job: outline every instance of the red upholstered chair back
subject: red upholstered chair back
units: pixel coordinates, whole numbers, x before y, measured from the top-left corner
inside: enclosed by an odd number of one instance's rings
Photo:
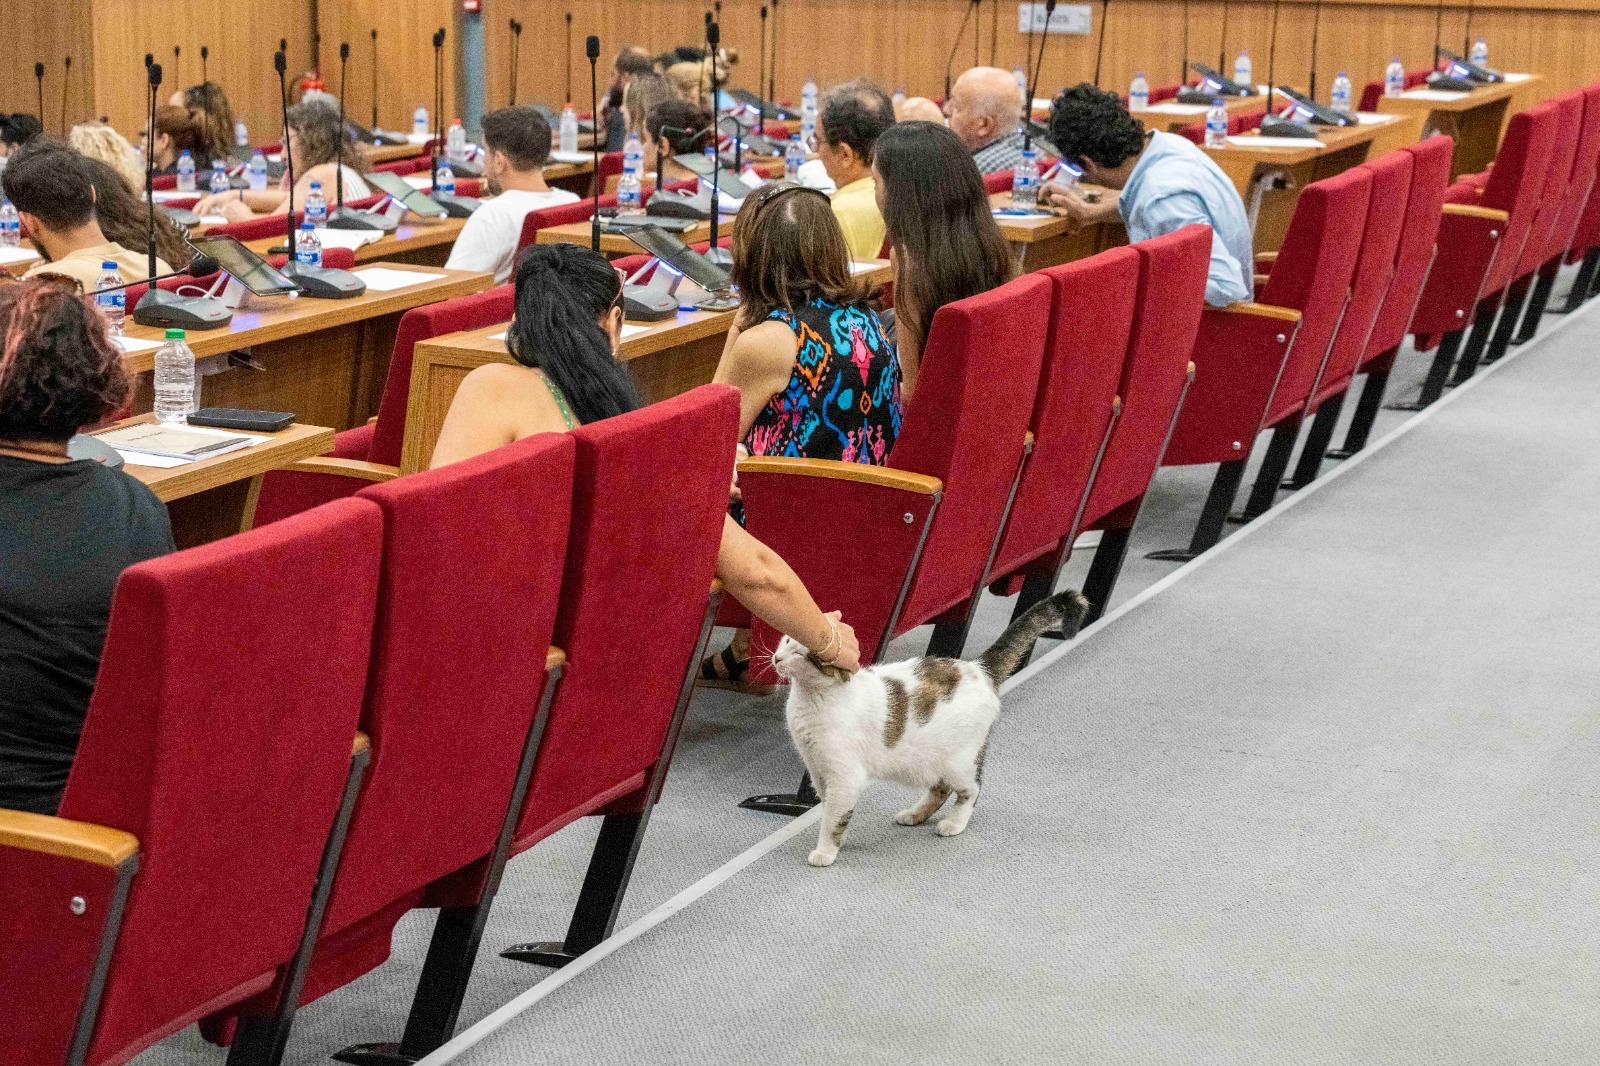
[[[1450,137],[1436,136],[1401,150],[1412,156],[1413,166],[1404,219],[1396,249],[1392,281],[1384,299],[1362,357],[1363,363],[1393,349],[1403,341],[1433,261],[1443,204],[1453,159],[1454,142]]]
[[[517,764],[539,700],[561,587],[570,515],[574,442],[565,434],[541,434],[469,460],[369,487],[358,493],[384,512],[384,543],[370,675],[361,727],[371,739],[372,758],[353,816],[322,933],[326,937],[490,853],[509,802]]]
[[[287,224],[283,215],[266,215],[239,222],[208,227],[204,232],[207,236],[231,236],[243,242],[247,242],[267,237],[287,237]],[[303,212],[297,209],[295,213],[295,223],[297,227],[304,221]]]
[[[724,519],[738,429],[738,393],[728,386],[703,386],[672,399],[576,429],[571,532],[554,642],[568,654],[565,674],[550,713],[513,847],[520,852],[576,818],[638,792],[661,755],[691,665],[697,656]]]
[[[1565,206],[1583,123],[1583,98],[1581,93],[1571,92],[1560,95],[1548,102],[1554,106],[1556,114],[1555,132],[1543,187],[1534,217],[1513,278],[1523,277],[1537,269],[1552,254],[1547,250]]]
[[[1003,171],[983,176],[985,191],[990,195],[1010,192],[1013,186],[1014,178],[1014,172],[1010,169]]]
[[[1364,112],[1375,112],[1379,110],[1379,102],[1384,95],[1385,84],[1382,80],[1366,83],[1357,110]],[[1425,84],[1431,70],[1408,71],[1405,76],[1405,88],[1410,89]]]
[[[565,204],[530,212],[525,216],[518,244],[518,252],[536,242],[536,236],[540,229],[590,220],[594,212],[594,202],[592,198],[586,198],[575,203]],[[603,195],[599,200],[601,208],[617,206],[616,195]]]
[[[1413,156],[1404,152],[1391,152],[1363,166],[1371,178],[1369,201],[1349,298],[1317,386],[1317,398],[1342,391],[1358,367],[1393,278],[1398,244],[1403,233],[1414,168]]]
[[[1190,226],[1132,246],[1141,258],[1132,330],[1118,389],[1122,409],[1094,482],[1081,527],[1087,530],[1106,520],[1131,523],[1130,505],[1141,499],[1157,469],[1188,378],[1188,369],[1203,309],[1212,237],[1210,227]]]
[[[624,170],[624,152],[602,152],[595,174],[595,179],[601,192],[605,193],[607,189],[607,183],[610,178],[620,176]]]
[[[1575,262],[1582,258],[1589,249],[1600,243],[1600,193],[1600,145],[1600,140],[1596,140],[1597,157],[1591,162],[1597,165],[1594,181],[1586,198],[1578,210],[1578,217],[1575,223],[1575,233],[1567,251],[1567,262]],[[1586,106],[1586,123],[1591,109],[1600,116],[1600,83],[1595,83],[1585,88]]]
[[[1158,103],[1174,99],[1183,87],[1181,83],[1174,83],[1169,85],[1151,88],[1149,92],[1149,99],[1151,103]]]
[[[1321,370],[1351,292],[1353,276],[1365,225],[1373,178],[1364,167],[1310,184],[1299,199],[1278,259],[1258,297],[1261,303],[1300,311],[1302,316],[1269,408],[1265,424],[1269,427],[1302,410]]]
[[[1483,192],[1476,202],[1485,207],[1506,211],[1510,215],[1482,291],[1485,296],[1498,292],[1514,277],[1544,189],[1557,123],[1557,111],[1553,101],[1546,102],[1511,117]]]
[[[1139,280],[1139,255],[1133,248],[1122,247],[1042,272],[1052,283],[1052,315],[1041,376],[1030,425],[1035,437],[993,572],[1002,576],[1054,549],[1071,534],[1103,444],[1128,353]]]
[[[367,461],[393,466],[400,465],[415,346],[419,342],[449,333],[483,328],[511,320],[514,310],[514,286],[506,284],[482,292],[412,309],[402,316],[396,334]]]
[[[390,173],[402,176],[427,171],[431,165],[431,161],[428,155],[424,153],[416,156],[377,165],[372,168],[373,171]]]
[[[1541,257],[1541,262],[1550,260],[1566,252],[1571,245],[1596,174],[1597,153],[1600,149],[1600,85],[1593,85],[1572,93],[1581,103],[1581,118],[1568,180],[1561,207],[1551,226]]]
[[[938,477],[944,489],[896,632],[908,631],[969,598],[983,575],[1024,450],[1050,327],[1052,286],[1049,278],[1030,273],[983,294],[941,307],[934,315],[922,355],[916,390],[905,408],[900,434],[887,459],[887,466]]]
[[[121,1061],[212,1009],[258,991],[296,950],[322,854],[346,779],[369,658],[381,536],[381,515],[366,501],[342,501],[251,532],[129,568],[118,582],[100,673],[59,816],[121,829],[139,837],[141,856],[115,951],[88,1062]],[[39,1013],[76,1007],[35,988],[28,1000]]]

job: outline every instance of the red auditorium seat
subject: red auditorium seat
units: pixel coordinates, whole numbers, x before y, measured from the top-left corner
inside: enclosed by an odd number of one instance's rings
[[[1600,180],[1596,180],[1582,210],[1571,245],[1567,251],[1565,261],[1569,264],[1581,264],[1562,311],[1572,312],[1594,293],[1596,272],[1600,265]],[[1587,92],[1600,92],[1600,83],[1596,83]]]
[[[268,523],[326,501],[354,494],[368,483],[389,480],[399,475],[415,345],[419,342],[453,332],[479,329],[509,321],[514,314],[514,290],[509,284],[478,293],[412,309],[403,314],[396,333],[377,415],[367,424],[337,433],[333,451],[268,472],[263,478],[254,519],[256,526]]]
[[[1378,112],[1379,102],[1385,94],[1385,82],[1381,80],[1366,83],[1357,109],[1362,112]],[[1407,71],[1405,77],[1405,86],[1407,90],[1425,85],[1432,71],[1425,69],[1416,71]]]
[[[1413,178],[1414,156],[1397,150],[1363,166],[1371,178],[1371,189],[1358,258],[1355,265],[1350,296],[1325,360],[1304,407],[1302,418],[1314,416],[1291,482],[1286,487],[1298,490],[1316,479],[1347,394],[1394,278],[1399,243],[1404,231]]]
[[[10,995],[0,996],[7,1062],[120,1064],[209,1012],[256,994],[270,985],[276,968],[308,955],[307,918],[322,906],[367,748],[355,730],[369,658],[382,517],[368,501],[345,501],[284,523],[133,566],[118,581],[101,668],[58,818],[0,811],[0,954]],[[238,624],[218,619],[219,603]]]
[[[1014,182],[1014,173],[1011,169],[983,176],[983,181],[986,193],[993,195],[1010,192]]]
[[[1391,405],[1394,409],[1417,410],[1434,402],[1442,392],[1468,326],[1472,331],[1462,358],[1475,365],[1487,340],[1501,296],[1519,261],[1543,192],[1558,118],[1554,104],[1549,102],[1512,116],[1486,183],[1481,188],[1462,180],[1448,188],[1438,238],[1438,251],[1409,328],[1421,349],[1438,348],[1417,402]]]
[[[372,760],[355,807],[310,966],[303,976],[281,971],[275,987],[234,1011],[208,1019],[207,1035],[223,1041],[235,1020],[233,1064],[276,1063],[298,1008],[360,977],[388,959],[394,925],[411,909],[439,907],[434,954],[449,946],[460,978],[443,1032],[449,1034],[508,853],[514,822],[544,730],[562,658],[550,649],[566,557],[575,446],[568,434],[542,434],[449,466],[361,491],[383,514],[383,546],[371,664],[360,728],[371,738]],[[423,986],[419,996],[439,995],[440,988]]]
[[[1552,225],[1544,251],[1545,260],[1539,267],[1536,280],[1518,332],[1511,343],[1520,344],[1533,338],[1542,319],[1562,261],[1577,240],[1579,224],[1593,188],[1597,170],[1597,155],[1600,151],[1600,83],[1575,92],[1583,101],[1582,119],[1564,204]]]
[[[1400,149],[1413,158],[1412,178],[1393,270],[1393,278],[1356,371],[1367,376],[1342,449],[1329,453],[1329,458],[1345,459],[1364,448],[1396,356],[1408,330],[1419,297],[1434,262],[1436,246],[1453,157],[1453,139],[1438,135],[1418,144]]]
[[[594,212],[594,200],[587,198],[577,202],[533,211],[525,216],[518,244],[518,252],[537,242],[536,236],[540,229],[557,226],[589,221]],[[601,208],[617,206],[617,197],[602,195],[598,201]]]
[[[1098,470],[1109,446],[1121,405],[1118,393],[1129,352],[1139,286],[1140,256],[1134,248],[1122,247],[1042,272],[1052,282],[1052,321],[1031,426],[1033,445],[991,571],[1001,595],[1020,590],[1015,617],[1053,592],[1059,570],[1070,553]]]

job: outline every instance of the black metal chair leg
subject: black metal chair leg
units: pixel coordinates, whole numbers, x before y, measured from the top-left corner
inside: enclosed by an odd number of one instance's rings
[[[1102,617],[1112,594],[1125,558],[1131,537],[1132,529],[1108,529],[1103,532],[1084,584],[1083,595],[1092,604],[1084,622],[1085,627]]]
[[[502,958],[558,968],[572,961],[604,940],[613,930],[638,852],[648,818],[646,813],[608,814],[604,819],[565,939],[560,942],[537,942],[520,944],[501,952]]]
[[[1473,376],[1489,346],[1499,320],[1499,312],[1512,289],[1503,292],[1480,302],[1472,327],[1453,376],[1449,384],[1453,387],[1462,384]]]
[[[1509,287],[1498,317],[1492,339],[1483,358],[1484,365],[1494,363],[1504,356],[1526,304],[1532,287],[1532,276],[1519,279]],[[1459,385],[1469,378],[1474,367],[1468,367],[1464,360],[1462,366],[1458,368],[1455,384]]]
[[[766,794],[750,797],[737,804],[740,808],[795,817],[806,812],[819,802],[819,797],[813,786],[809,773],[805,773],[802,778],[795,792],[787,794]]]
[[[1440,342],[1431,365],[1416,400],[1399,402],[1387,405],[1387,409],[1399,411],[1420,411],[1437,401],[1443,392],[1465,335],[1461,330],[1444,335]]]
[[[1551,267],[1548,273],[1539,274],[1522,319],[1521,327],[1511,342],[1514,346],[1529,342],[1535,336],[1548,307],[1548,303],[1556,280],[1556,267]]]
[[[1322,463],[1342,409],[1345,395],[1342,393],[1328,399],[1316,413],[1292,476],[1279,487],[1286,489],[1298,490],[1310,484],[1319,475]]]
[[[1390,371],[1384,370],[1368,372],[1342,447],[1327,453],[1328,458],[1338,460],[1348,459],[1365,448],[1382,401]]]
[[[1281,482],[1290,462],[1299,433],[1300,420],[1295,416],[1274,428],[1260,469],[1243,511],[1229,517],[1230,521],[1247,523],[1265,513],[1275,501]]]
[[[1597,271],[1600,266],[1600,246],[1589,251],[1585,254],[1564,305],[1559,308],[1552,308],[1550,313],[1570,313],[1578,310],[1591,294]]]
[[[1215,545],[1221,538],[1227,517],[1243,479],[1247,464],[1246,458],[1220,464],[1213,481],[1189,546],[1184,549],[1171,549],[1148,553],[1146,558],[1159,561],[1186,563]]]

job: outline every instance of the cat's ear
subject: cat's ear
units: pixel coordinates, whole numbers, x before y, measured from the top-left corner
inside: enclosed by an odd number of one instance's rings
[[[810,664],[824,676],[836,681],[843,683],[850,681],[852,674],[840,667],[823,662],[815,652],[809,652],[806,657]]]

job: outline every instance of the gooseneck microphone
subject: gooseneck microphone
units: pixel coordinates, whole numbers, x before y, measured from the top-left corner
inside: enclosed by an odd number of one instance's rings
[[[1101,16],[1096,51],[1093,84],[1099,88],[1101,77],[1103,53],[1107,27],[1110,0],[1102,0]],[[1031,101],[1028,108],[1031,119]]]
[[[759,10],[760,26],[760,47],[758,57],[759,66],[756,87],[758,98],[765,80],[765,69],[766,63],[768,6],[762,3]],[[758,121],[757,130],[763,137],[765,133],[765,114],[767,107],[767,101],[760,101],[758,108]]]
[[[430,185],[436,187],[443,140],[443,93],[442,50],[446,35],[445,27],[441,27],[433,34],[432,41],[434,60],[434,94],[433,92],[435,134],[432,140],[430,166]]]
[[[202,83],[208,82],[208,64],[209,50],[208,46],[203,44],[200,48],[200,54],[202,65]]]
[[[713,146],[710,199],[710,228],[707,258],[720,265],[731,265],[731,256],[724,253],[719,244],[720,186],[720,153],[715,146],[718,141],[718,104],[720,89],[719,66],[716,59],[720,42],[720,24],[716,21],[709,21],[706,27],[707,52],[711,59],[711,83],[712,109],[711,142]],[[735,142],[740,140],[740,131],[735,121]]]
[[[372,44],[371,68],[372,103],[371,112],[371,127],[375,132],[378,128],[379,119],[378,98],[378,30],[374,27],[370,32]]]
[[[593,213],[591,221],[591,249],[599,254],[601,245],[600,188],[600,162],[601,144],[598,111],[597,65],[600,54],[600,38],[594,34],[586,37],[586,54],[591,70],[591,114],[594,119],[595,135],[591,140],[595,179],[593,185]]]
[[[509,85],[508,106],[515,106],[517,97],[520,44],[522,25],[516,18],[509,18],[509,25],[510,36],[508,52],[508,62],[509,70],[508,75]]]
[[[572,64],[572,36],[573,16],[570,10],[565,13],[565,32],[566,36],[565,61],[565,80],[564,84],[565,94],[564,101],[569,102],[573,99]],[[591,118],[596,127],[595,132],[599,133],[598,124],[599,120],[598,113],[593,113]],[[597,54],[590,59],[598,59]]]
[[[1024,133],[1024,151],[1032,148],[1032,102],[1037,96],[1038,84],[1042,69],[1043,59],[1047,48],[1050,23],[1057,5],[1057,0],[1045,0],[1046,16],[1037,57],[1028,87],[1027,98],[1024,102],[1022,121]]]
[[[147,273],[151,278],[158,274],[155,229],[155,206],[153,181],[156,169],[154,139],[156,132],[155,124],[157,91],[162,83],[163,72],[160,65],[153,63],[152,57],[147,54],[147,114],[146,195],[149,212],[147,236]]]
[[[274,64],[279,83],[285,180],[288,191],[286,218],[289,259],[282,273],[296,283],[305,297],[339,299],[359,295],[365,291],[366,285],[351,272],[299,263],[297,256],[294,192],[296,179],[293,155],[289,148],[287,54],[280,50],[274,55]],[[336,165],[342,166],[342,160],[336,156]]]
[[[67,135],[68,129],[67,111],[68,107],[68,92],[72,59],[70,55],[64,57],[64,71],[61,98],[61,133],[64,139]],[[41,125],[44,117],[41,113]]]
[[[339,101],[341,139],[335,175],[336,207],[327,220],[327,229],[392,231],[397,228],[398,222],[386,215],[376,214],[346,208],[344,203],[343,160],[344,139],[350,135],[346,112],[347,71],[351,45],[347,42],[341,42],[338,51],[340,66]]]
[[[181,46],[175,44],[173,48],[174,60],[174,84],[181,84],[180,64],[181,50]]]
[[[179,277],[201,278],[216,273],[222,269],[220,264],[214,257],[197,251],[185,268],[143,279],[95,289],[86,294],[91,297],[110,292],[121,291],[141,285],[152,285],[156,282]]]
[[[1190,53],[1189,49],[1190,19],[1190,0],[1183,0],[1182,17],[1182,63],[1178,85],[1181,91],[1187,84],[1189,71]]]
[[[42,127],[45,118],[43,82],[45,74],[45,63],[36,61],[34,69],[37,91],[37,112]]]
[[[968,25],[972,18],[980,0],[969,0],[946,63],[944,82],[944,95],[946,102],[950,97],[953,83],[952,78],[953,65],[965,34]],[[975,31],[975,37],[981,37],[981,32]]]
[[[768,67],[767,102],[775,107],[777,99],[776,88],[778,53],[778,22],[779,0],[770,0],[772,20],[772,25],[770,41],[771,57]]]
[[[1314,8],[1308,93],[1313,100],[1317,100],[1318,76],[1318,62],[1320,27],[1320,18],[1321,0],[1316,0]]]
[[[1472,45],[1472,26],[1474,11],[1474,0],[1467,0],[1462,54],[1470,57]]]
[[[1222,10],[1221,31],[1217,67],[1218,71],[1227,71],[1229,68],[1226,61],[1227,36],[1230,7],[1228,0],[1223,0]]]

